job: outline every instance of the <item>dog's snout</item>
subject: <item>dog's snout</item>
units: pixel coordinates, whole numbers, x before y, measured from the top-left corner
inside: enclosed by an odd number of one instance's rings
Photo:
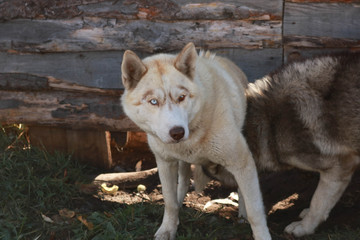
[[[184,137],[185,133],[185,129],[182,127],[176,126],[178,127],[174,127],[169,131],[170,135],[174,140],[178,141],[182,139]]]

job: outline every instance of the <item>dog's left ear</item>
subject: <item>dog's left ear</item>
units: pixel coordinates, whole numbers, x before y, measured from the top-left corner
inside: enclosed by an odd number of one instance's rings
[[[122,63],[121,67],[122,75],[122,81],[125,88],[130,90],[135,88],[138,83],[142,77],[147,71],[147,68],[138,56],[133,52],[129,50],[126,50],[124,54]]]
[[[193,79],[194,78],[196,61],[198,56],[195,47],[195,45],[191,42],[185,46],[176,58],[174,64],[175,68],[191,79]]]

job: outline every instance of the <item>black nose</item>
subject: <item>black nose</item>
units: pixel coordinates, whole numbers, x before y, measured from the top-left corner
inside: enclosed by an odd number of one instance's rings
[[[169,132],[170,136],[175,140],[179,141],[180,140],[184,137],[185,131],[183,127],[180,127],[176,126],[178,127],[173,127]]]

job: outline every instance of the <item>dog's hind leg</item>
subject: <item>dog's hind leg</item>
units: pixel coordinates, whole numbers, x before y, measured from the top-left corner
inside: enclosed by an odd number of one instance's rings
[[[177,196],[178,200],[179,207],[181,207],[183,203],[183,201],[188,190],[190,184],[191,170],[191,164],[187,163],[183,161],[179,161],[178,178]]]
[[[155,234],[155,240],[175,240],[176,233],[179,221],[179,206],[177,196],[177,183],[178,165],[178,161],[167,161],[162,159],[158,156],[156,156],[156,160],[160,179],[162,186],[162,192],[164,199],[165,205],[165,209],[162,223],[160,227]]]
[[[360,161],[359,155],[349,154],[339,158],[339,164],[328,170],[320,172],[320,178],[318,186],[311,200],[310,208],[303,211],[299,216],[303,218],[302,221],[294,222],[289,225],[285,228],[285,232],[292,234],[297,237],[298,237],[314,233],[315,229],[319,224],[327,219],[330,212],[340,198],[344,191],[348,185],[355,170]]]

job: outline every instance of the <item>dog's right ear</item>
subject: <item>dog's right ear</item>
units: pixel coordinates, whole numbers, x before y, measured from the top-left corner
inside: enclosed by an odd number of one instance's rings
[[[138,56],[133,52],[129,50],[126,50],[123,56],[122,65],[121,64],[122,77],[122,81],[125,88],[126,89],[130,90],[135,88],[138,83],[143,75],[147,72],[147,68]]]
[[[195,45],[191,42],[186,45],[178,55],[175,60],[174,66],[177,69],[185,75],[191,79],[193,79],[195,74],[195,69],[196,61],[198,56],[195,47]]]

